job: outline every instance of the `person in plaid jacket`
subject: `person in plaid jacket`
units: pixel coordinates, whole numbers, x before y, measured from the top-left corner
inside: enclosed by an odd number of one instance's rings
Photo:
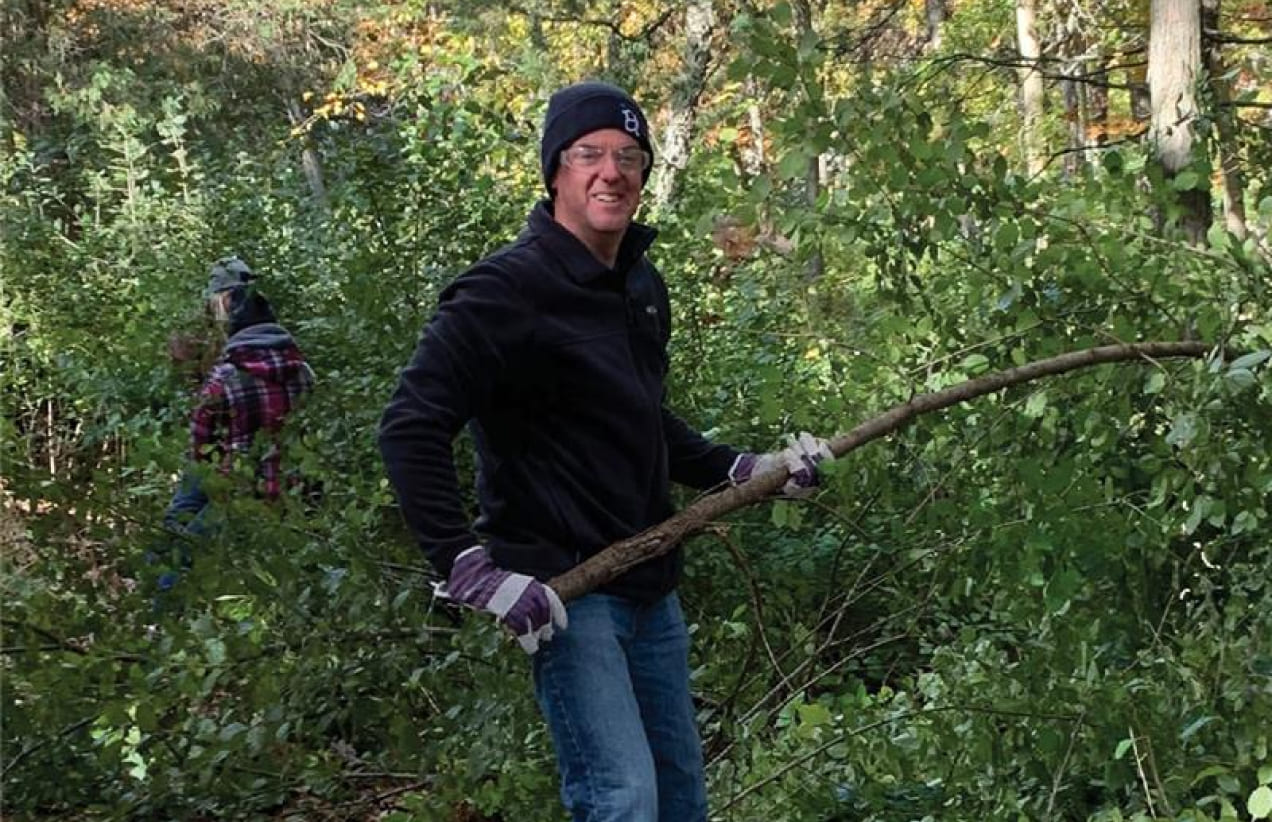
[[[227,473],[235,457],[252,451],[258,433],[271,439],[254,471],[259,481],[258,493],[266,499],[275,499],[283,490],[281,456],[278,439],[287,416],[311,388],[315,377],[293,337],[278,323],[268,301],[251,285],[254,275],[243,261],[233,256],[214,263],[205,295],[212,315],[226,330],[228,339],[200,389],[190,425],[191,442],[190,457],[195,462],[210,462]],[[203,520],[208,501],[195,473],[187,470],[165,516],[165,524],[172,529],[196,536],[207,531]]]

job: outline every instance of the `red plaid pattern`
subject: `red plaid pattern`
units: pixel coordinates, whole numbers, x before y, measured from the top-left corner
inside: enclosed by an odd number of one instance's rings
[[[193,458],[201,460],[219,460],[222,471],[228,471],[235,452],[243,453],[249,450],[258,431],[265,431],[273,438],[258,468],[264,495],[271,500],[281,492],[281,455],[278,443],[278,435],[285,419],[303,394],[312,387],[313,376],[300,351],[294,346],[279,348],[245,347],[231,349],[216,363],[201,389],[190,425]]]

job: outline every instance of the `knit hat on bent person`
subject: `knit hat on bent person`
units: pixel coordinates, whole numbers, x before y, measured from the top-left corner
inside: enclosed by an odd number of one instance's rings
[[[244,261],[235,256],[218,259],[211,267],[209,273],[209,279],[203,295],[205,299],[209,299],[216,294],[240,286],[245,285],[254,278],[254,274]]]
[[[581,137],[594,131],[613,128],[626,132],[636,140],[642,149],[653,155],[647,120],[641,109],[627,93],[615,86],[600,82],[581,82],[559,90],[549,99],[541,145],[541,162],[545,186],[552,195],[552,181],[560,162],[560,153]],[[642,173],[642,185],[647,181],[653,164]]]

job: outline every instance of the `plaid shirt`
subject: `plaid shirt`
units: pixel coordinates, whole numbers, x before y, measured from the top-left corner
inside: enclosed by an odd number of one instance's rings
[[[313,386],[313,374],[293,340],[281,327],[271,324],[248,327],[232,337],[201,388],[190,426],[193,459],[206,461],[219,460],[222,470],[228,472],[235,452],[248,452],[258,431],[267,431],[272,440],[258,467],[265,497],[273,500],[281,491],[280,449],[278,439],[283,422],[303,394]]]

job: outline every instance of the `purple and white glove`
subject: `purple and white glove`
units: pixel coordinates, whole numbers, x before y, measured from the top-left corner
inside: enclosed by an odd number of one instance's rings
[[[803,498],[811,495],[818,484],[817,464],[823,460],[829,460],[834,458],[827,441],[802,431],[798,436],[788,435],[788,446],[780,451],[763,454],[743,453],[735,461],[728,474],[730,482],[736,486],[748,481],[753,477],[785,467],[790,475],[781,490],[783,495],[794,498]]]
[[[552,638],[555,626],[563,630],[568,626],[567,612],[561,600],[551,587],[527,575],[504,570],[493,564],[484,546],[476,545],[457,556],[446,584],[436,588],[437,594],[475,609],[490,612],[516,636],[517,641],[529,655],[538,651],[539,644]]]

